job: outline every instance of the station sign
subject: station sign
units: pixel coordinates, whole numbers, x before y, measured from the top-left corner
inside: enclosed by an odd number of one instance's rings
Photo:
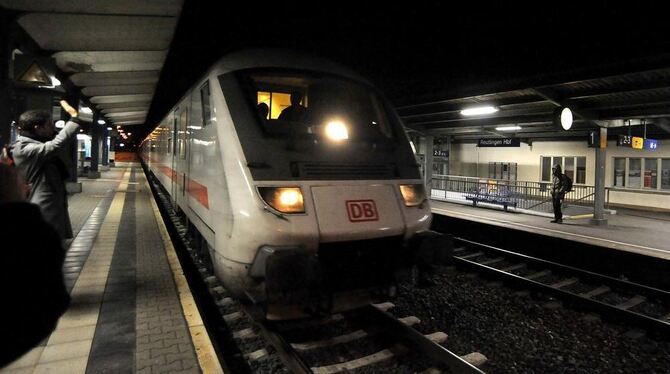
[[[478,147],[520,147],[520,138],[491,138],[489,139],[478,139]]]
[[[438,157],[448,158],[448,151],[442,150],[433,150],[433,156]]]
[[[644,141],[644,139],[640,137],[632,137],[632,148],[637,149],[643,149]]]
[[[644,139],[644,149],[646,149],[652,151],[656,150],[658,147],[658,141],[654,139]]]

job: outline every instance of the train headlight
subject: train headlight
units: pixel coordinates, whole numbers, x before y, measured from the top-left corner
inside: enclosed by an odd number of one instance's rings
[[[334,120],[327,123],[325,127],[325,133],[328,138],[334,141],[340,141],[348,139],[348,130],[346,124],[343,122],[338,120]]]
[[[414,184],[410,185],[401,185],[399,186],[402,197],[406,206],[417,206],[423,203],[426,199],[425,192],[423,184]]]
[[[259,187],[258,189],[263,200],[269,205],[276,210],[283,213],[304,213],[304,206],[303,195],[299,187]]]

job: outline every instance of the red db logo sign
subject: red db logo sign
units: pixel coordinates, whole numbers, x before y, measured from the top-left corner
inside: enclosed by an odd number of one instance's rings
[[[352,222],[377,221],[380,219],[379,218],[375,203],[373,200],[347,200],[346,204],[349,221]]]

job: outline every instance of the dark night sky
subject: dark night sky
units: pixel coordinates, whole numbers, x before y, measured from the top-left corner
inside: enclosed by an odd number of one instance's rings
[[[556,2],[536,2],[542,4],[509,6],[510,1],[489,3],[475,2],[470,6],[455,5],[447,1],[404,2],[400,5],[363,5],[365,1],[351,2],[312,2],[308,5],[250,3],[236,5],[236,10],[230,9],[227,2],[211,0],[186,0],[175,36],[148,119],[148,124],[157,122],[192,83],[217,59],[229,52],[243,48],[278,47],[295,49],[328,58],[346,65],[372,81],[397,105],[441,97],[462,87],[589,66],[594,66],[670,52],[670,29],[663,9],[643,8],[631,9],[606,1],[591,2],[588,8],[562,5]]]

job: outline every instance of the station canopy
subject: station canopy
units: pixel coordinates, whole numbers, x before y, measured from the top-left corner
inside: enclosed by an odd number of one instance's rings
[[[475,142],[481,138],[514,137],[525,141],[540,140],[586,140],[590,129],[607,126],[610,135],[620,134],[624,135],[643,136],[645,131],[648,137],[670,138],[670,56],[656,56],[604,66],[585,68],[504,82],[490,83],[465,88],[459,87],[442,95],[397,108],[408,130],[440,137],[450,137],[456,142]],[[570,130],[564,130],[554,122],[556,108],[567,107],[573,111],[574,121]],[[465,116],[461,110],[493,106],[491,113]]]
[[[116,1],[100,0],[73,1],[57,0],[0,0],[0,6],[22,12],[17,22],[41,49],[51,54],[60,70],[69,76],[70,80],[109,123],[117,125],[141,125],[145,121],[176,26],[183,0],[120,0]]]

